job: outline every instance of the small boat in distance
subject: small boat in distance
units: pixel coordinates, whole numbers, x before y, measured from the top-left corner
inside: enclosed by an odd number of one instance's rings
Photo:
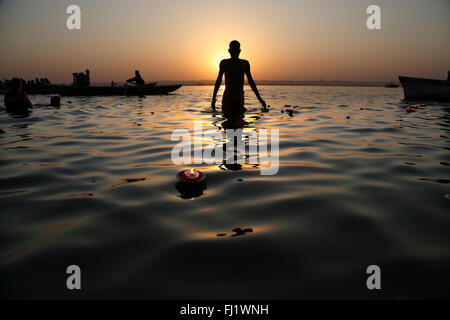
[[[30,94],[57,94],[61,96],[118,96],[122,95],[129,96],[136,95],[140,96],[151,95],[164,95],[178,90],[183,85],[158,85],[154,84],[148,84],[144,86],[79,86],[57,85],[46,85],[31,89],[27,92]]]
[[[400,85],[390,82],[392,83],[388,83],[383,87],[388,88],[398,88],[399,86]]]
[[[405,100],[422,100],[437,101],[450,102],[450,81],[444,80],[429,79],[408,77],[403,76],[399,76],[399,80],[403,87],[404,95]]]

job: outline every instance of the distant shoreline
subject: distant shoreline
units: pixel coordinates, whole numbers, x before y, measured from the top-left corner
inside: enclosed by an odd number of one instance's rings
[[[400,82],[358,82],[336,81],[269,81],[263,80],[261,81],[256,81],[256,84],[260,86],[337,86],[370,87],[384,87],[387,83],[392,83],[396,84],[400,86]],[[192,80],[153,80],[159,85],[166,85],[181,84],[184,86],[213,86],[216,81],[210,80],[202,80],[198,81]],[[92,86],[106,86],[110,85],[110,83],[93,83]],[[246,82],[245,85],[249,85]]]

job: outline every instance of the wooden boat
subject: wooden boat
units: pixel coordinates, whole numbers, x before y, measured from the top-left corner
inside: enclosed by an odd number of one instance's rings
[[[178,90],[183,85],[157,85],[135,86],[92,86],[82,87],[62,85],[50,85],[46,86],[40,86],[40,87],[27,90],[27,93],[32,94],[58,94],[62,96],[117,96],[124,95],[128,96],[135,95],[143,96],[148,95],[164,95]]]
[[[387,84],[383,87],[388,88],[397,88],[400,86],[394,83],[389,83]]]
[[[405,99],[416,100],[442,101],[446,102],[450,102],[450,81],[409,77],[399,76],[399,80],[402,85]]]

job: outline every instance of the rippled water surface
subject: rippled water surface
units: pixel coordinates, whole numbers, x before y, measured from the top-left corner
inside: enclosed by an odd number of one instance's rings
[[[60,109],[48,108],[49,96],[30,96],[36,108],[28,117],[13,117],[5,112],[2,97],[0,107],[0,180],[0,284],[3,297],[52,298],[328,298],[395,298],[448,297],[450,260],[450,152],[450,105],[429,103],[413,106],[402,101],[402,89],[329,87],[261,87],[264,98],[273,106],[269,113],[261,113],[252,92],[246,94],[248,130],[280,129],[280,169],[276,176],[263,176],[257,163],[237,167],[221,165],[195,165],[207,174],[207,188],[201,197],[185,199],[177,189],[175,174],[187,165],[173,165],[170,154],[175,143],[170,140],[173,129],[180,128],[193,129],[193,120],[201,120],[205,129],[221,130],[223,118],[208,109],[213,87],[185,87],[168,96],[130,97],[63,98]],[[366,267],[373,264],[380,265],[382,273],[382,291],[373,292],[366,289]],[[75,292],[66,290],[66,267],[72,264],[80,265],[83,291]],[[292,105],[293,115],[282,111],[284,105]]]

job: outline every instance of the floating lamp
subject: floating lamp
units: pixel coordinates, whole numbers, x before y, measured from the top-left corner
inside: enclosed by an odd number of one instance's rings
[[[193,168],[178,172],[176,176],[178,180],[175,186],[180,193],[183,199],[190,199],[201,196],[206,188],[205,178],[205,174],[198,170]]]
[[[181,182],[189,183],[193,184],[202,182],[205,178],[205,176],[203,173],[196,169],[191,168],[186,170],[180,171],[177,175],[178,180]]]

